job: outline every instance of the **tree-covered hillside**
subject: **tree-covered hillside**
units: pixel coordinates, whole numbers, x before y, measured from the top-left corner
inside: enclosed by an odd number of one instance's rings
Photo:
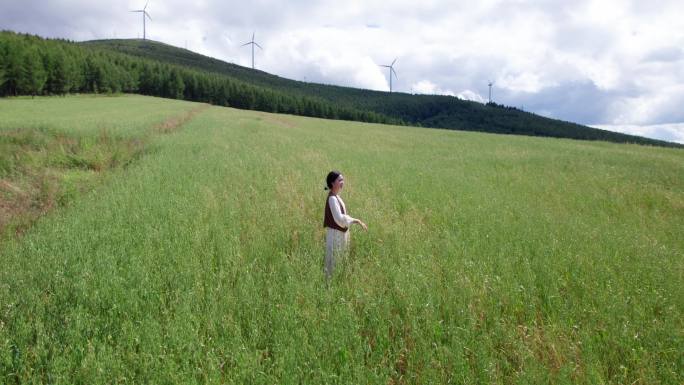
[[[0,96],[29,95],[59,95],[67,93],[109,93],[126,92],[203,102],[245,109],[336,119],[500,133],[637,143],[662,146],[683,147],[677,144],[607,131],[543,117],[514,108],[493,104],[486,105],[449,96],[392,93],[295,81],[228,63],[165,44],[146,40],[105,40],[77,43],[61,40],[44,39],[34,36],[4,31],[0,33]]]
[[[371,111],[342,106],[320,98],[292,94],[228,76],[152,59],[148,59],[100,48],[85,46],[62,40],[53,40],[5,31],[0,33],[0,96],[35,95],[62,95],[68,93],[111,93],[126,92],[203,102],[239,108],[325,118],[382,123],[401,124],[401,121]]]
[[[83,44],[176,64],[225,75],[270,89],[275,89],[288,94],[320,98],[350,108],[370,111],[399,120],[405,124],[429,127],[511,134],[636,143],[672,146],[679,145],[660,141],[593,128],[577,124],[544,117],[515,108],[491,103],[486,105],[449,96],[439,95],[415,95],[396,92],[392,93],[297,81],[284,78],[219,60],[169,45],[147,40],[120,39],[90,41]]]

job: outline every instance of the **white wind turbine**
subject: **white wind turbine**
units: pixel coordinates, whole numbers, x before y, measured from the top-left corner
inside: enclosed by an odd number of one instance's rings
[[[148,17],[151,21],[151,19],[150,15],[146,12],[146,8],[147,8],[149,2],[147,2],[142,10],[134,10],[130,12],[138,13],[142,13],[143,25],[143,40],[147,39],[146,38],[146,22],[145,18]]]
[[[493,80],[488,82],[489,92],[489,102],[487,103],[492,103],[492,87],[494,84]]]
[[[254,47],[256,46],[260,48],[261,49],[263,49],[259,44],[254,41],[255,33],[254,31],[253,33],[252,40],[242,45],[242,46],[251,45],[252,53],[252,69],[256,68],[255,67],[254,62]]]
[[[383,67],[389,68],[389,76],[390,94],[392,91],[392,74],[398,81],[398,78],[394,69],[393,66],[397,60],[399,58],[395,58],[393,62],[389,65],[379,65]]]

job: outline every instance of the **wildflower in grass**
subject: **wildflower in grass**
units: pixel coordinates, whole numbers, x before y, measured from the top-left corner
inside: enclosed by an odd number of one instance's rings
[[[342,259],[347,252],[350,240],[349,227],[353,224],[357,224],[367,231],[367,225],[362,221],[348,215],[344,202],[339,195],[344,186],[344,176],[338,171],[331,171],[326,178],[327,187],[324,189],[329,191],[325,206],[324,219],[324,226],[326,229],[326,245],[325,268],[326,279],[328,279],[332,276],[335,265],[337,259]]]

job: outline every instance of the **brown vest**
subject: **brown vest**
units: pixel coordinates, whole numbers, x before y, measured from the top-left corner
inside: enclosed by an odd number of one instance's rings
[[[329,205],[329,197],[334,195],[331,192],[326,199],[324,219],[323,226],[331,228],[344,232],[345,232],[349,229],[339,226],[335,221],[331,209]],[[342,213],[346,214],[343,204],[339,204]],[[334,198],[337,199],[337,197]],[[339,199],[338,202],[339,203]]]

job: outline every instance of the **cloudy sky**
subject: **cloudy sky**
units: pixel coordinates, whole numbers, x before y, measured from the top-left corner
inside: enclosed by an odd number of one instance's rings
[[[241,65],[251,66],[251,51],[240,45],[249,41],[253,32],[263,49],[256,52],[256,68],[291,79],[381,90],[389,90],[388,70],[380,66],[396,59],[397,80],[393,81],[393,89],[403,92],[447,94],[478,101],[486,101],[488,93],[487,81],[493,81],[493,101],[547,116],[629,133],[684,143],[684,5],[683,0],[561,0],[515,1],[379,0],[339,1],[317,0],[265,1],[194,0],[150,0],[147,9],[153,19],[147,23],[147,37]],[[142,21],[139,13],[128,12],[145,6],[145,0],[0,0],[0,28],[79,41],[93,39],[142,37]]]

